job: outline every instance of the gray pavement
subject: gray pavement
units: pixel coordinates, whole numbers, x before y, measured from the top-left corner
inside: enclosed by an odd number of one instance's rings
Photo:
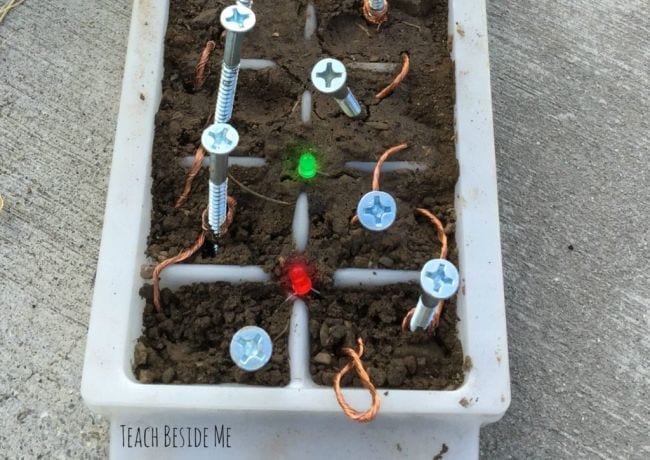
[[[488,6],[505,277],[513,401],[505,419],[483,430],[481,448],[483,458],[650,458],[648,384],[650,284],[648,235],[650,226],[650,7],[647,0],[560,0],[556,1],[502,0]],[[107,425],[84,407],[78,392],[110,161],[130,13],[130,0],[43,2],[27,1],[10,13],[0,27],[0,191],[6,206],[0,213],[0,308],[0,458],[102,458],[107,451]]]

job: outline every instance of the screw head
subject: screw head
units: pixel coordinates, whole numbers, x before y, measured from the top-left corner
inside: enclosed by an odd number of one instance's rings
[[[273,348],[271,338],[265,330],[257,326],[247,326],[240,329],[233,335],[230,345],[230,354],[233,361],[239,368],[249,372],[258,370],[265,366],[269,361],[271,357]]]
[[[363,196],[359,202],[357,208],[357,215],[362,226],[371,231],[382,231],[388,229],[394,222],[396,218],[397,205],[393,197],[388,193],[381,191],[371,191]]]
[[[202,145],[207,152],[211,154],[227,154],[231,152],[237,147],[239,140],[239,135],[236,129],[229,124],[225,123],[217,123],[211,125],[203,131],[201,138]]]
[[[250,31],[255,26],[256,20],[254,12],[249,7],[237,4],[228,6],[221,12],[220,21],[224,28],[229,31],[241,33]]]
[[[330,58],[325,58],[316,63],[312,69],[311,76],[312,83],[319,92],[326,94],[332,94],[337,92],[346,85],[347,77],[347,72],[343,63],[338,60]]]
[[[425,263],[421,271],[420,278],[420,285],[424,293],[436,299],[445,300],[453,296],[458,291],[460,280],[458,271],[454,264],[445,259],[432,259]]]

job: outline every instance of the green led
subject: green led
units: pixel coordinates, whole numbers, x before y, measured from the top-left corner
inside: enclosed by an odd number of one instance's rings
[[[298,162],[298,173],[302,178],[306,179],[310,179],[316,176],[318,168],[317,160],[315,156],[310,152],[306,152],[300,155]]]

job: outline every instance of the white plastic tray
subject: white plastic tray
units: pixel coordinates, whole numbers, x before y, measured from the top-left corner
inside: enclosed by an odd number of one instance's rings
[[[134,346],[141,332],[143,301],[137,293],[143,283],[139,269],[144,263],[151,208],[151,158],[155,115],[160,101],[163,70],[163,48],[168,12],[168,1],[134,1],[120,108],[82,382],[82,394],[88,406],[111,419],[111,458],[284,458],[325,458],[334,455],[367,455],[371,458],[430,458],[447,446],[446,458],[477,458],[479,426],[499,419],[508,407],[510,396],[506,330],[502,278],[485,7],[484,0],[450,0],[449,31],[456,77],[456,151],[461,171],[456,190],[456,228],[461,286],[458,296],[459,336],[465,353],[473,364],[460,388],[452,391],[420,391],[381,389],[382,403],[379,418],[366,426],[351,422],[343,415],[331,388],[314,385],[309,375],[307,310],[303,302],[295,302],[290,339],[291,384],[283,388],[228,385],[165,385],[139,384],[131,371]],[[165,270],[162,283],[172,287],[198,281],[264,280],[266,276],[260,268],[225,269],[221,267],[182,265]],[[164,446],[164,426],[212,427],[223,425],[230,427],[230,447],[174,448]],[[377,277],[366,271],[337,273],[337,284],[344,285],[357,275],[372,284],[416,279],[416,272],[381,271]],[[151,426],[160,428],[158,448],[123,446],[123,429]],[[364,389],[345,389],[346,398],[354,407],[366,408],[370,397]],[[296,226],[307,225],[304,217],[296,216]]]

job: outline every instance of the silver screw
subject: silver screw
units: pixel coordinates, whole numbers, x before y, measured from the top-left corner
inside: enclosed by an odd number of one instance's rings
[[[252,8],[253,0],[238,0],[236,1],[237,5],[243,6],[248,8]]]
[[[438,305],[439,301],[448,299],[454,295],[457,291],[460,283],[458,270],[452,263],[444,259],[432,259],[425,263],[421,271],[420,277],[421,295],[410,322],[410,329],[413,333],[419,328],[426,329],[432,321]]]
[[[210,154],[210,171],[208,217],[209,224],[214,234],[219,235],[221,226],[225,221],[227,213],[228,164],[229,153],[233,151],[237,146],[239,141],[239,136],[237,130],[227,123],[215,123],[204,130],[202,134],[201,140],[203,148]],[[215,251],[219,247],[215,245]]]
[[[347,72],[343,63],[335,59],[329,58],[325,58],[316,63],[312,69],[311,76],[312,83],[318,91],[324,94],[333,96],[342,110],[348,117],[353,118],[360,116],[362,112],[361,106],[350,90],[347,86]]]
[[[222,12],[220,18],[221,24],[226,30],[226,36],[220,81],[215,112],[215,123],[226,123],[231,119],[232,115],[241,58],[241,50],[245,34],[254,27],[256,20],[255,15],[251,9],[240,4],[227,6]]]
[[[371,191],[364,195],[359,202],[357,208],[357,215],[362,226],[371,231],[382,231],[388,229],[394,222],[396,218],[397,205],[393,197],[388,193],[381,191]]]
[[[235,364],[240,368],[246,371],[250,372],[259,370],[267,364],[271,358],[273,347],[271,339],[268,333],[262,328],[255,326],[247,326],[240,329],[233,335],[230,345],[230,355]]]
[[[384,10],[385,4],[384,0],[369,0],[369,8],[374,11],[372,12],[380,13]]]

